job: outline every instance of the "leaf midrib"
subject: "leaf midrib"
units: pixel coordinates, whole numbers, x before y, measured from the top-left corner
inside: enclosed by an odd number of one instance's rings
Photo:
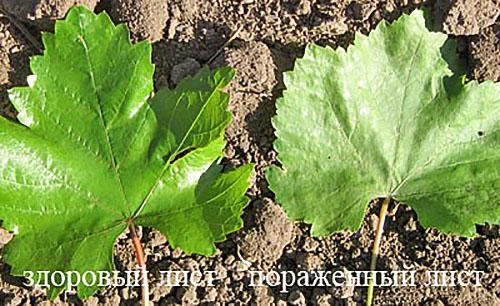
[[[98,93],[93,70],[93,66],[90,58],[89,53],[88,47],[85,40],[83,31],[84,29],[81,18],[80,14],[78,14],[78,17],[80,29],[80,41],[82,45],[89,70],[89,74],[91,81],[93,92],[98,109],[99,121],[105,137],[108,152],[115,178],[118,183],[120,188],[120,192],[122,196],[127,210],[130,211],[130,206],[127,199],[121,177],[118,171],[113,148],[112,146],[105,119],[104,118],[100,97]]]
[[[162,178],[170,167],[171,167],[171,163],[179,152],[179,150],[184,144],[191,132],[194,127],[200,118],[202,113],[204,112],[207,106],[212,99],[214,95],[220,89],[222,82],[222,78],[214,87],[210,95],[196,116],[188,130],[179,144],[176,148],[174,152],[170,155],[165,164],[162,170],[156,179],[153,185],[148,192],[136,211],[130,219],[133,220],[137,219],[140,214],[149,201],[156,190],[157,189]],[[175,112],[175,110],[180,102],[183,95],[180,96],[172,112],[171,118],[169,118],[169,123],[168,128],[170,131],[171,120]]]
[[[407,99],[407,93],[409,85],[409,81],[413,70],[415,65],[415,61],[416,55],[422,43],[423,39],[423,34],[421,34],[418,41],[417,45],[412,55],[410,64],[405,80],[402,98],[401,99],[398,120],[396,132],[397,132],[395,144],[395,149],[391,169],[392,179],[395,183],[395,187],[391,187],[388,194],[392,194],[395,188],[396,188],[402,183],[397,181],[396,167],[396,163],[399,158],[399,152],[401,135],[402,133],[401,128],[403,119],[403,115],[405,111],[405,107]]]

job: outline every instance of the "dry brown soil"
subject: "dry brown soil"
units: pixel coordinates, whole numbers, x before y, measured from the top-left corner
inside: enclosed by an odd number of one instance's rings
[[[225,151],[227,167],[250,162],[256,163],[257,170],[248,193],[252,200],[244,214],[245,227],[218,245],[219,252],[213,257],[188,256],[177,250],[172,250],[158,232],[145,228],[140,231],[151,273],[152,300],[162,305],[352,305],[363,303],[367,288],[291,288],[291,293],[281,294],[278,288],[250,288],[247,273],[237,271],[248,268],[238,255],[253,263],[250,269],[275,270],[368,270],[374,225],[377,221],[378,208],[373,203],[367,213],[363,227],[356,233],[341,233],[322,238],[311,238],[308,225],[288,221],[282,209],[276,203],[263,174],[263,169],[277,160],[272,144],[275,137],[269,120],[275,114],[275,102],[283,90],[281,74],[293,67],[294,60],[302,55],[306,43],[315,42],[324,45],[345,46],[352,42],[356,30],[367,34],[381,19],[391,20],[418,7],[426,7],[434,17],[437,28],[457,38],[460,56],[467,64],[468,78],[500,81],[500,43],[499,0],[448,0],[434,1],[412,0],[336,0],[141,0],[62,1],[54,0],[0,0],[6,13],[0,15],[0,114],[11,117],[15,115],[7,99],[6,89],[25,84],[29,69],[29,57],[40,52],[35,46],[40,39],[40,30],[52,30],[54,19],[63,17],[70,4],[82,3],[98,11],[107,11],[115,21],[125,22],[129,25],[133,40],[148,39],[154,43],[153,60],[156,65],[155,87],[173,86],[186,75],[194,73],[203,65],[217,66],[230,65],[237,69],[237,78],[228,88],[232,96],[231,109],[235,119],[226,134],[229,143]],[[379,264],[379,270],[482,270],[486,272],[481,287],[451,287],[439,289],[419,286],[412,288],[391,287],[377,290],[375,304],[380,305],[500,305],[500,228],[493,226],[479,226],[477,238],[468,239],[445,236],[434,230],[421,228],[413,210],[401,204],[387,220]],[[21,287],[22,279],[9,277],[9,267],[0,262],[0,304],[11,305],[83,304],[73,295],[62,296],[54,302],[47,302],[43,291]],[[168,288],[158,285],[158,270],[216,270],[223,278],[213,287]],[[88,305],[137,305],[139,300],[139,289],[109,288],[82,303]],[[118,269],[133,268],[132,245],[125,234],[116,242],[115,259]],[[36,42],[30,42],[15,23],[23,24]],[[10,239],[10,233],[1,232],[0,249]],[[241,29],[232,42],[223,46],[237,29]]]

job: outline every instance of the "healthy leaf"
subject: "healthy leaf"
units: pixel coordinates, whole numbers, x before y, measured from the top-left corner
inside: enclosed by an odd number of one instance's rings
[[[293,71],[285,74],[286,91],[277,103],[277,116],[272,119],[277,137],[275,144],[283,170],[273,166],[268,172],[270,187],[291,218],[312,223],[312,235],[326,235],[345,229],[354,231],[360,227],[369,201],[378,197],[392,197],[414,208],[423,226],[437,228],[444,232],[467,236],[475,235],[475,223],[500,223],[500,204],[499,200],[500,180],[500,121],[500,85],[489,81],[479,84],[474,81],[464,84],[464,78],[454,75],[450,68],[460,62],[455,54],[449,54],[450,49],[446,35],[426,30],[423,13],[417,10],[410,15],[405,15],[391,25],[382,22],[369,36],[357,35],[353,46],[345,50],[311,45],[307,48],[304,57],[298,60]]]
[[[5,228],[14,231],[16,235],[6,248],[4,257],[14,275],[22,275],[24,270],[77,271],[113,270],[112,251],[115,240],[132,223],[156,228],[166,236],[173,247],[179,247],[188,253],[211,254],[215,252],[214,244],[242,226],[241,213],[248,201],[245,195],[252,166],[247,165],[225,173],[217,163],[225,145],[223,134],[232,117],[227,110],[229,96],[222,91],[234,75],[233,69],[225,68],[212,72],[205,67],[195,76],[184,81],[174,90],[162,89],[151,99],[154,67],[151,63],[151,45],[146,42],[131,45],[125,25],[114,26],[106,13],[96,15],[82,7],[72,8],[65,20],[56,22],[55,34],[43,33],[44,54],[31,59],[31,68],[34,75],[29,77],[30,86],[9,90],[10,99],[19,113],[19,125],[0,117],[0,217]],[[78,296],[85,297],[93,294],[97,287],[78,286]],[[55,297],[63,288],[51,288],[50,296]]]

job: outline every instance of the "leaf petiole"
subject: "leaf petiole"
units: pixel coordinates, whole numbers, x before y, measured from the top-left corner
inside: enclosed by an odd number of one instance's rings
[[[143,248],[135,228],[135,225],[131,223],[129,226],[130,233],[130,237],[132,241],[136,254],[137,263],[139,268],[141,272],[142,286],[141,284],[142,292],[142,306],[150,306],[149,295],[149,285],[145,257]]]
[[[370,265],[370,273],[376,270],[377,257],[378,257],[383,230],[384,224],[388,209],[389,204],[392,198],[389,197],[384,198],[380,211],[378,223],[376,231],[375,238],[372,250]],[[370,279],[369,278],[369,283],[367,295],[366,305],[371,306],[374,294],[373,272]]]

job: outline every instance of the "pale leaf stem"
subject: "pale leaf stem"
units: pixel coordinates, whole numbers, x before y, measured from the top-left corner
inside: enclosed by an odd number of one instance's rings
[[[372,272],[376,270],[377,257],[378,257],[383,231],[383,229],[390,201],[389,196],[383,200],[382,205],[380,210],[378,223],[375,235],[375,238],[372,250],[370,266],[370,271]],[[373,299],[374,293],[374,289],[373,276],[377,274],[372,273],[369,279],[369,285],[367,295],[366,305],[371,306]]]

